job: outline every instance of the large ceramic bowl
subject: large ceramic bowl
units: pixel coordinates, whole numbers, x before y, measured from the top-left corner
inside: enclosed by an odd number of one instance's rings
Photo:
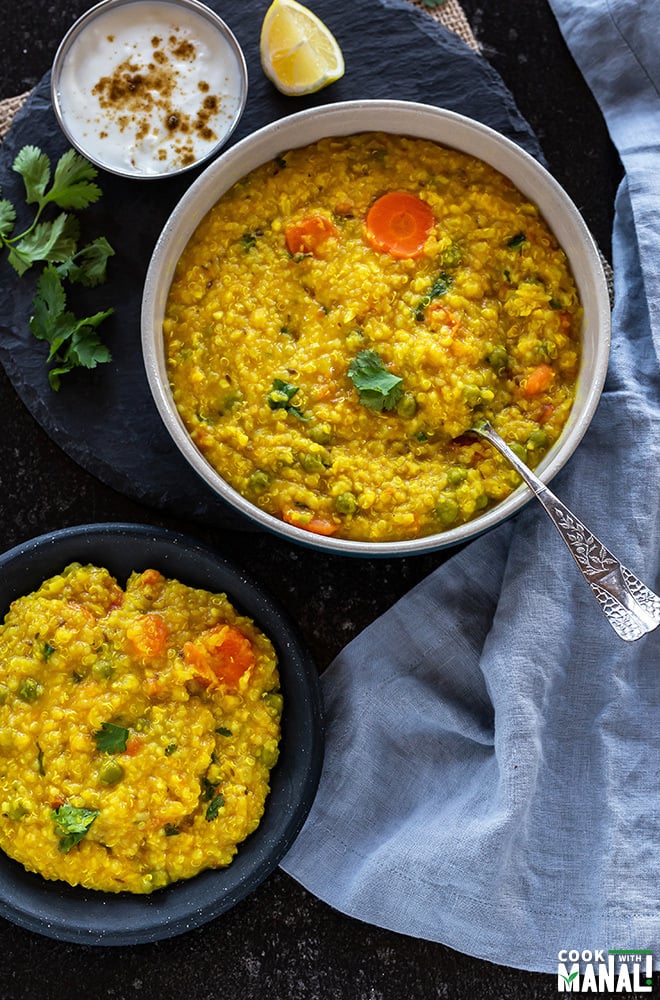
[[[259,509],[231,488],[194,445],[174,405],[167,377],[162,330],[162,322],[168,292],[177,260],[200,220],[226,190],[249,171],[287,149],[305,145],[324,137],[377,130],[433,140],[484,160],[509,178],[525,196],[537,205],[568,257],[584,309],[581,364],[575,401],[564,431],[535,471],[547,483],[569,459],[585,433],[600,398],[609,358],[610,324],[609,296],[599,253],[580,214],[564,190],[536,160],[511,141],[482,124],[452,112],[417,103],[378,100],[340,103],[304,111],[266,126],[221,155],[191,186],[171,215],[154,250],[145,284],[142,313],[143,353],[148,379],[158,410],[171,437],[194,470],[226,501],[263,527],[296,542],[332,552],[372,557],[408,555],[460,544],[508,518],[531,498],[528,488],[522,487],[479,517],[450,530],[411,540],[377,543],[318,536],[288,524]]]
[[[0,622],[14,599],[35,590],[43,580],[59,572],[70,562],[94,563],[111,571],[123,586],[132,570],[155,569],[190,586],[226,593],[236,609],[252,618],[274,643],[278,658],[284,703],[280,757],[271,774],[271,789],[259,828],[242,843],[232,863],[224,869],[206,871],[189,880],[176,883],[147,896],[98,892],[46,879],[25,869],[0,851],[0,916],[30,930],[54,938],[92,945],[126,945],[168,938],[204,924],[223,913],[254,890],[273,871],[296,837],[314,798],[322,762],[323,732],[317,671],[291,623],[280,607],[245,575],[212,550],[181,534],[131,524],[96,524],[70,528],[44,535],[20,545],[0,557]]]

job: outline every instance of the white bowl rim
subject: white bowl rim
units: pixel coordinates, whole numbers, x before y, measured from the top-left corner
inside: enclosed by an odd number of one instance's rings
[[[203,456],[192,441],[174,405],[166,374],[162,325],[165,303],[176,262],[199,222],[224,192],[253,168],[292,148],[308,145],[326,136],[378,132],[425,137],[476,156],[502,172],[538,207],[569,258],[590,329],[583,329],[582,374],[586,356],[590,363],[588,384],[579,376],[575,403],[561,436],[534,471],[547,484],[569,460],[587,430],[598,405],[606,377],[610,347],[610,299],[600,253],[576,205],[547,169],[521,146],[486,125],[458,113],[421,102],[376,99],[340,102],[308,109],[283,117],[253,132],[222,153],[192,184],[173,210],[156,243],[145,279],[141,318],[143,360],[155,404],[171,438],[193,469],[223,500],[263,528],[301,545],[337,554],[377,557],[409,556],[463,544],[511,517],[533,497],[528,487],[522,486],[482,515],[453,529],[407,540],[376,542],[319,536],[289,524],[260,509],[231,487]],[[436,128],[444,133],[440,136],[428,135]],[[576,273],[576,260],[582,262],[581,272]],[[553,209],[559,213],[557,218],[549,218]]]
[[[226,145],[241,119],[246,105],[249,81],[245,57],[238,40],[229,26],[218,13],[199,0],[100,0],[96,4],[82,14],[69,28],[61,40],[56,51],[51,70],[50,89],[52,107],[58,124],[70,144],[83,156],[99,168],[113,175],[136,181],[172,179],[204,165]],[[224,37],[235,59],[240,83],[240,89],[236,111],[228,126],[215,144],[193,162],[169,171],[158,173],[144,173],[136,170],[109,165],[100,159],[93,156],[68,125],[63,111],[60,90],[58,85],[63,64],[80,33],[99,16],[109,9],[141,3],[165,4],[174,7],[184,7],[196,13],[208,22]]]

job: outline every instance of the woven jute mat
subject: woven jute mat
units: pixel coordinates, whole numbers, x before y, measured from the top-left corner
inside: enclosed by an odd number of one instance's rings
[[[445,0],[436,6],[425,5],[424,0],[406,0],[413,6],[425,12],[459,37],[473,50],[479,52],[480,47],[473,33],[463,10],[458,0]],[[5,136],[10,127],[14,117],[32,92],[28,90],[22,94],[0,101],[0,140]]]

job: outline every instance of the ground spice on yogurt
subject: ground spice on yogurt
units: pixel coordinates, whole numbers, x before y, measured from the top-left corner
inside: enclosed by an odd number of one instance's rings
[[[152,37],[153,57],[145,66],[135,59],[126,59],[115,68],[112,74],[101,77],[92,89],[106,115],[114,120],[122,132],[132,126],[135,130],[135,137],[138,142],[146,138],[153,127],[154,114],[158,116],[165,131],[178,139],[174,145],[174,157],[177,165],[185,166],[195,162],[194,144],[187,138],[193,131],[206,141],[214,141],[218,137],[208,123],[218,111],[222,98],[209,94],[209,84],[202,80],[198,85],[201,98],[199,106],[194,115],[184,112],[175,102],[179,71],[176,65],[182,62],[194,62],[197,55],[196,47],[192,42],[172,33],[165,43],[157,36]],[[167,149],[163,147],[157,153],[160,160],[168,158]],[[99,137],[105,138],[108,133],[103,130]],[[108,36],[108,42],[112,44],[113,36]]]
[[[164,175],[203,161],[231,131],[244,101],[245,76],[242,56],[228,28],[191,8],[176,6],[167,0],[139,0],[97,11],[64,45],[63,54],[56,58],[54,78],[55,105],[64,130],[79,150],[103,168],[131,176]]]

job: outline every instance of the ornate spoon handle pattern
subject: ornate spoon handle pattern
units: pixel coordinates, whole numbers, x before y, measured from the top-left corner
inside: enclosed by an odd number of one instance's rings
[[[653,592],[613,555],[603,544],[512,451],[486,420],[473,427],[472,431],[487,440],[506,458],[521,476],[541,503],[565,542],[612,628],[624,640],[633,641],[660,626],[660,597]]]

